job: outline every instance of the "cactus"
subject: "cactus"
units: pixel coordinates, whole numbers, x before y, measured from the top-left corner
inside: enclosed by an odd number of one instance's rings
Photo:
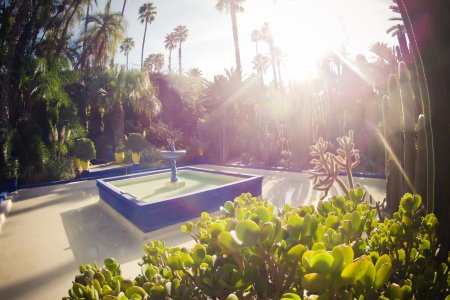
[[[387,193],[388,207],[389,211],[395,211],[399,204],[399,200],[401,197],[403,189],[402,182],[402,173],[401,171],[403,159],[403,144],[402,117],[402,110],[400,96],[400,92],[396,76],[394,75],[390,75],[388,83],[388,87],[389,101],[387,102],[388,106],[388,122],[385,126],[389,126],[388,134],[386,137],[388,150],[390,155],[387,164],[386,177],[387,175]]]
[[[382,105],[383,113],[384,135],[386,142],[386,156],[387,196],[389,212],[395,211],[398,205],[398,200],[404,192],[417,193],[425,195],[426,189],[426,165],[427,161],[426,152],[426,139],[423,125],[417,143],[419,143],[418,147],[421,152],[417,157],[416,147],[415,120],[417,115],[414,95],[410,72],[404,62],[398,63],[398,78],[394,75],[390,75],[388,83],[388,99],[383,99]]]
[[[382,113],[383,131],[383,136],[384,140],[383,143],[385,146],[385,170],[387,171],[388,164],[389,160],[389,151],[387,145],[386,147],[387,140],[390,135],[389,116],[389,100],[388,96],[384,96],[382,100]]]
[[[426,195],[427,193],[426,187],[427,177],[427,150],[425,130],[425,118],[423,114],[418,116],[417,137],[417,154],[416,159],[415,174],[414,189],[418,195]],[[425,205],[428,211],[433,211],[432,202],[425,198],[426,202]]]
[[[413,186],[415,174],[416,151],[415,146],[415,109],[414,96],[411,84],[411,76],[404,62],[400,62],[398,66],[400,90],[401,101],[403,116],[404,155],[403,165],[405,174],[404,173],[405,192],[411,193],[415,193],[414,186]]]

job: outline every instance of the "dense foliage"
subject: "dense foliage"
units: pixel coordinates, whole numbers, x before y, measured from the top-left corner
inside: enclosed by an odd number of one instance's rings
[[[145,134],[135,133],[130,133],[125,141],[125,149],[129,150],[133,152],[140,152],[144,150],[146,146]]]
[[[187,222],[181,230],[191,235],[196,244],[191,248],[166,248],[164,242],[154,241],[144,245],[144,256],[141,261],[142,273],[132,280],[121,277],[119,263],[113,259],[105,259],[105,267],[81,265],[67,299],[281,299],[441,299],[450,294],[450,277],[449,270],[450,258],[440,253],[436,233],[438,221],[433,214],[424,215],[420,195],[405,194],[401,200],[399,209],[392,219],[379,220],[375,209],[363,200],[365,194],[362,187],[349,191],[349,197],[336,197],[319,203],[316,209],[313,205],[295,208],[287,205],[282,209],[278,209],[266,202],[246,194],[225,203],[218,217],[203,213],[196,223]]]
[[[85,138],[80,138],[76,140],[75,141],[73,147],[73,156],[80,159],[85,161],[93,159],[96,157],[96,150],[94,144],[91,139]]]
[[[204,156],[213,161],[240,161],[253,164],[303,168],[307,166],[308,147],[321,135],[331,140],[353,128],[357,145],[361,151],[361,170],[382,171],[384,156],[376,133],[365,125],[380,122],[380,99],[385,93],[385,79],[397,57],[391,55],[386,45],[379,44],[372,49],[378,58],[376,62],[355,61],[366,76],[376,83],[374,90],[362,80],[335,55],[327,53],[319,63],[320,71],[317,79],[289,85],[283,84],[280,66],[282,57],[267,23],[255,32],[251,41],[260,42],[261,57],[266,47],[270,54],[270,59],[259,59],[254,68],[255,74],[244,76],[250,70],[242,70],[240,63],[209,81],[203,79],[201,70],[193,68],[183,74],[181,45],[190,37],[188,27],[180,24],[167,36],[165,46],[168,51],[169,69],[164,70],[164,54],[155,53],[148,56],[158,58],[150,69],[133,70],[115,65],[114,61],[118,45],[127,58],[135,43],[126,35],[127,25],[124,16],[126,0],[121,13],[113,11],[110,1],[94,10],[97,1],[5,1],[0,6],[0,50],[1,55],[0,117],[1,179],[7,178],[12,160],[19,160],[19,177],[21,182],[38,181],[70,177],[70,149],[75,139],[88,136],[97,147],[97,163],[110,161],[111,148],[115,151],[124,141],[124,137],[131,132],[148,132],[146,139],[153,147],[164,148],[168,137],[176,137],[178,146],[188,150],[186,158],[192,160]],[[145,3],[140,7],[139,18],[146,30],[157,17],[157,7],[151,3]],[[217,8],[234,15],[245,7],[244,1],[239,1],[238,12],[226,1],[218,1]],[[178,74],[172,73],[171,54],[178,47]],[[263,79],[271,63],[275,75],[272,82]],[[143,60],[146,36],[144,32],[141,55]],[[235,39],[237,58],[240,50]]]

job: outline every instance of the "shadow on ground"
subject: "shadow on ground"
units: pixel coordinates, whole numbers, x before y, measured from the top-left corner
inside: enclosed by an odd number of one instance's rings
[[[123,222],[129,222],[125,220],[120,220],[114,216],[99,203],[96,203],[91,205],[61,213],[61,217],[66,234],[73,254],[77,262],[82,263],[95,261],[102,263],[105,258],[110,257],[114,257],[121,263],[126,263],[141,258],[143,255],[142,245],[146,242],[153,240],[163,239],[167,246],[175,246],[191,241],[190,237],[181,232],[180,227],[181,224],[177,224],[145,234],[136,233],[137,229],[131,230],[130,226],[125,226]]]

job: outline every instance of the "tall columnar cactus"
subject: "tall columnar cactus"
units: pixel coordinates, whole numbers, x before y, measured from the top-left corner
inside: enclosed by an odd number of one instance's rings
[[[411,76],[404,62],[400,62],[398,66],[401,102],[403,115],[403,119],[404,157],[403,163],[405,174],[404,178],[405,190],[404,192],[415,193],[414,184],[416,155],[415,142],[415,121],[416,117],[415,108],[414,96],[411,83]]]
[[[417,193],[422,195],[426,195],[427,169],[427,155],[425,131],[423,124],[424,122],[424,117],[419,118],[421,128],[418,129],[418,133],[417,146],[419,152],[417,155],[416,146],[415,122],[417,115],[411,76],[404,62],[400,62],[398,66],[398,78],[394,75],[390,75],[388,85],[388,99],[383,99],[383,120],[385,132],[385,137],[387,141],[386,150],[387,150],[386,159],[387,191],[388,207],[391,212],[395,210],[398,206],[398,200],[404,192]]]
[[[417,135],[417,154],[416,159],[415,174],[414,189],[417,194],[422,195],[427,195],[426,182],[427,184],[427,148],[425,130],[425,117],[422,113],[418,118]],[[429,212],[433,211],[433,203],[426,198],[426,202],[424,204]]]
[[[394,211],[398,208],[403,189],[402,182],[402,164],[404,155],[403,146],[402,115],[400,92],[396,76],[394,75],[390,75],[388,83],[388,91],[389,99],[385,106],[388,111],[387,116],[388,121],[384,126],[388,129],[385,136],[387,142],[386,146],[389,152],[389,159],[387,163],[387,168],[386,172],[387,180],[387,193],[388,207],[389,211]]]
[[[383,144],[387,144],[387,139],[390,135],[389,116],[389,99],[387,95],[385,95],[382,100],[382,117],[383,131],[383,135],[384,139]],[[387,168],[389,159],[389,151],[387,146],[385,145],[385,169],[387,172]]]

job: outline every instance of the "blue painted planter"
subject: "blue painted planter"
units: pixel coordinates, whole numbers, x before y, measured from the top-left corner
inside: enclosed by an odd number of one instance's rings
[[[190,167],[184,167],[179,169],[191,170],[201,172],[226,175],[243,178],[241,180],[215,188],[204,190],[200,192],[187,194],[167,199],[153,203],[147,203],[136,200],[133,196],[124,193],[107,182],[163,173],[167,173],[169,179],[170,174],[170,170],[162,170],[104,179],[102,180],[97,180],[100,198],[112,207],[135,225],[143,232],[148,232],[173,224],[188,220],[199,216],[203,211],[210,212],[218,210],[223,203],[228,200],[232,200],[242,194],[248,192],[255,196],[262,195],[262,176],[246,175],[227,172],[215,171]]]

